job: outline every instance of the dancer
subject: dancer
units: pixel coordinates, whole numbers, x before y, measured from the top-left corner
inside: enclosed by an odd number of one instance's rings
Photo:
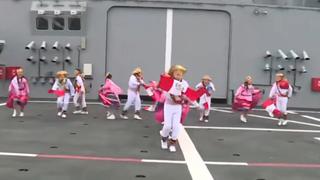
[[[277,109],[279,109],[282,114],[282,117],[279,117],[279,121],[278,124],[279,126],[283,125],[287,125],[288,121],[287,120],[287,108],[288,100],[292,95],[292,93],[293,91],[291,86],[283,73],[277,73],[275,78],[276,82],[273,85],[270,92],[269,97],[270,98],[275,100]]]
[[[72,113],[75,114],[88,114],[86,101],[86,97],[85,95],[86,91],[84,83],[84,79],[82,76],[82,72],[78,67],[76,70],[75,68],[74,74],[76,78],[75,79],[74,86],[75,90],[75,94],[73,100],[76,110]]]
[[[129,87],[127,92],[128,94],[127,101],[122,112],[120,116],[123,119],[128,119],[127,114],[129,108],[134,104],[135,108],[134,119],[142,120],[140,119],[142,119],[140,115],[141,106],[140,91],[141,86],[145,85],[144,84],[142,73],[142,69],[139,67],[137,67],[132,73],[132,75],[131,75],[128,83]]]
[[[251,76],[247,76],[245,79],[245,81],[237,90],[235,94],[235,97],[233,105],[233,110],[240,111],[241,113],[240,118],[241,122],[246,123],[247,121],[247,115],[248,111],[255,107],[258,103],[262,96],[262,94],[260,90],[255,88],[252,84],[253,84],[253,80]]]
[[[24,70],[21,68],[20,68],[16,70],[16,76],[12,79],[10,84],[9,87],[9,96],[7,102],[7,107],[13,109],[13,112],[12,117],[16,117],[17,115],[17,110],[19,106],[20,110],[19,116],[22,117],[24,116],[24,109],[28,101],[29,97],[30,90],[29,87],[28,82],[24,75]]]
[[[63,119],[67,118],[67,115],[68,105],[71,97],[74,96],[74,88],[70,80],[70,79],[67,78],[68,73],[65,71],[58,71],[56,74],[56,79],[54,84],[51,90],[49,90],[49,93],[53,93],[57,95],[57,105],[58,111],[57,116],[62,117]]]
[[[203,87],[207,89],[207,93],[203,94],[200,98],[199,102],[200,118],[199,120],[202,121],[207,122],[209,121],[209,117],[211,104],[211,97],[212,95],[215,91],[215,87],[213,83],[212,82],[212,78],[208,75],[204,75],[202,78],[201,82],[195,87],[198,89],[202,87]]]
[[[110,107],[116,109],[114,110],[118,110],[120,107],[120,101],[119,94],[123,93],[122,92],[122,89],[111,80],[112,79],[112,75],[109,71],[106,75],[105,83],[103,87],[99,90],[99,96],[101,100],[105,107]],[[110,111],[107,111],[107,119],[115,119],[116,117],[114,113]]]

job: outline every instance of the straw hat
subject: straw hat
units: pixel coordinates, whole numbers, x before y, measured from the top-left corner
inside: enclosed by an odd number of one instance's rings
[[[132,72],[132,74],[141,74],[142,73],[142,69],[139,67],[135,68]]]
[[[202,78],[202,80],[205,80],[212,81],[212,78],[208,75],[204,75]]]
[[[65,77],[69,74],[68,73],[67,71],[58,71],[56,74],[57,77],[61,77],[61,76]]]
[[[252,77],[248,75],[247,77],[246,75],[245,82],[249,82],[247,81],[252,80]]]
[[[172,76],[173,74],[173,72],[177,71],[181,71],[184,75],[186,73],[187,69],[181,65],[175,65],[171,67],[168,74]]]

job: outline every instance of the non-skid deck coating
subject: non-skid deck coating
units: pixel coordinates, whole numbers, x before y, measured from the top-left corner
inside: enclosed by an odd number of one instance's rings
[[[11,118],[11,112],[0,101],[0,179],[20,180],[92,180],[113,180],[142,179],[161,180],[165,179],[184,180],[192,179],[192,173],[193,175],[204,171],[191,166],[184,154],[195,153],[191,151],[178,149],[177,153],[170,153],[159,148],[159,131],[162,127],[154,122],[152,113],[144,111],[142,113],[144,120],[140,121],[131,119],[127,120],[105,120],[105,108],[97,104],[89,104],[89,115],[73,115],[69,113],[68,119],[61,119],[56,117],[55,103],[31,102],[25,111],[26,117],[22,118]],[[196,110],[192,110],[185,125],[186,132],[189,137],[209,174],[216,180],[320,180],[320,141],[316,139],[320,134],[320,112],[304,111],[295,110],[289,116],[290,122],[288,126],[280,128],[276,126],[277,122],[269,118],[264,111],[256,110],[252,112],[247,124],[240,123],[238,113],[232,113],[228,107],[215,107],[212,111],[209,123],[201,123],[197,121],[198,117]],[[193,178],[203,180],[202,176]]]

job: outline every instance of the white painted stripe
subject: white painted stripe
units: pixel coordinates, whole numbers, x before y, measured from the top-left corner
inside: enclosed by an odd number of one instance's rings
[[[296,124],[305,125],[307,126],[320,127],[320,125],[318,124],[308,123],[291,120],[288,120],[288,122]],[[277,120],[279,119],[270,117],[257,115],[252,114],[248,114],[248,116],[260,118],[273,120],[275,121],[279,121]]]
[[[6,105],[6,103],[0,103],[0,106],[2,106]]]
[[[312,130],[294,129],[283,129],[265,128],[253,128],[235,127],[224,127],[200,126],[183,126],[187,129],[203,129],[220,130],[226,130],[243,131],[263,131],[280,132],[286,132],[303,133],[320,133],[320,130]]]
[[[179,138],[179,144],[180,146],[186,162],[190,173],[193,180],[213,180],[213,178],[202,158],[196,148],[191,139],[187,133],[184,127],[181,127],[181,132]]]
[[[45,103],[54,104],[57,102],[55,101],[28,101],[31,103]],[[102,105],[102,103],[98,102],[87,102],[87,104],[94,105]],[[69,104],[73,104],[73,102],[69,102]]]
[[[222,110],[215,108],[210,108],[210,110],[219,112],[232,113],[234,113],[232,111]]]
[[[4,152],[0,152],[0,156],[6,156],[21,157],[36,157],[39,155],[35,154],[31,154],[23,153],[18,153]]]
[[[289,112],[296,113],[320,113],[320,111],[313,111],[309,110],[311,111],[307,110],[289,110]],[[230,107],[213,107],[219,109],[224,109],[229,110],[233,108]],[[265,111],[265,109],[258,108],[255,108],[251,110],[260,111]]]
[[[320,137],[315,137],[313,138],[320,141]]]
[[[205,164],[209,165],[213,165],[228,166],[248,166],[248,163],[244,162],[218,162],[206,161]]]
[[[167,72],[170,68],[171,64],[172,50],[172,36],[173,18],[173,9],[167,9],[166,26],[166,39],[165,56],[165,71]]]
[[[316,121],[320,122],[320,119],[318,118],[317,118],[310,116],[305,115],[301,115],[302,117]]]
[[[292,111],[287,111],[288,114],[299,114],[297,112],[290,110]]]
[[[171,160],[164,160],[150,159],[142,159],[142,162],[151,163],[157,163],[172,164],[186,164],[186,161]]]

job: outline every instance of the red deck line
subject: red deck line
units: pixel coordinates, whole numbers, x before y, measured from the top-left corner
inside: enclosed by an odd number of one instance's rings
[[[87,156],[69,155],[52,155],[44,154],[40,154],[36,156],[39,158],[43,158],[56,159],[66,159],[81,160],[85,160],[100,161],[104,161],[121,162],[125,162],[138,163],[142,163],[142,159],[130,158],[121,158],[105,157]]]

